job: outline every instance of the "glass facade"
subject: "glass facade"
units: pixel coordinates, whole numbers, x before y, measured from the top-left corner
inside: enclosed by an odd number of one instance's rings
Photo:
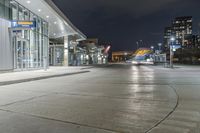
[[[10,20],[11,18],[10,5],[10,1],[8,0],[0,0],[0,17],[3,18]]]
[[[14,69],[23,69],[36,68],[40,68],[44,66],[44,65],[49,63],[47,61],[49,40],[48,33],[48,23],[44,20],[21,5],[15,1],[13,0],[0,0],[0,17],[11,21],[32,21],[36,22],[36,28],[27,29],[21,28],[16,28],[18,29],[12,28],[10,29],[11,35],[11,42],[13,43]]]
[[[62,66],[64,63],[64,46],[60,45],[50,45],[49,52],[49,65],[54,66]]]

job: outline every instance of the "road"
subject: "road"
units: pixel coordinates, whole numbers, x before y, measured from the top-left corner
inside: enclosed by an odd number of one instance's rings
[[[10,85],[0,86],[0,132],[3,133],[200,133],[200,67],[181,66],[174,69],[164,68],[160,66],[135,66],[122,64],[118,65],[116,64],[105,67],[99,67],[88,69],[92,72],[82,74],[59,77],[52,78]]]

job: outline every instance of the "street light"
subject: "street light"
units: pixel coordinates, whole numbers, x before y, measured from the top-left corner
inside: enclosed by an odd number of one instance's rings
[[[176,40],[174,39],[176,38],[172,37],[170,39],[172,42]]]
[[[137,50],[139,47],[139,42],[137,40],[136,45],[137,43]]]
[[[143,48],[143,40],[140,40],[141,45]]]
[[[152,46],[150,47],[153,53],[154,53],[154,48],[156,47]]]
[[[173,48],[173,44],[175,40],[174,36],[173,38],[172,36],[170,39],[171,43],[170,46],[170,68],[173,68],[173,54],[174,56]]]
[[[126,51],[124,54],[125,62],[127,59],[127,57],[128,53]]]
[[[162,43],[158,43],[159,49],[160,52],[161,50]]]

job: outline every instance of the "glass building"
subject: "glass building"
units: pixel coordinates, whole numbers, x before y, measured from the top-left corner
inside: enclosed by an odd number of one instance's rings
[[[63,51],[65,52],[62,57],[66,65],[68,64],[68,55],[65,53],[68,53],[68,44],[70,40],[67,40],[69,35],[77,35],[76,42],[79,38],[81,40],[86,38],[65,16],[55,5],[51,0],[31,0],[33,1],[27,0],[0,0],[0,70],[10,70],[17,69],[21,70],[34,69],[39,69],[48,66],[49,62],[49,39],[52,38],[66,37],[65,41],[63,44]],[[51,56],[57,56],[56,54]]]
[[[1,5],[0,8],[0,17],[4,19],[2,19],[3,24],[1,24],[1,27],[7,25],[7,26],[3,28],[8,28],[4,30],[0,34],[9,35],[7,39],[11,41],[11,46],[10,50],[12,50],[13,59],[11,63],[13,64],[13,69],[21,69],[36,68],[40,68],[44,66],[44,61],[48,54],[48,24],[49,23],[44,20],[17,2],[12,0],[0,0]],[[28,28],[14,27],[12,26],[14,22],[25,22],[23,23],[34,22],[36,24],[34,28]]]

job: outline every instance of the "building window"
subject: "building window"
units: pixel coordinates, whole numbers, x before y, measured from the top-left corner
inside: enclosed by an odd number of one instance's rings
[[[44,63],[44,57],[47,57],[48,51],[48,45],[49,41],[48,34],[48,22],[47,22],[30,11],[15,1],[13,0],[11,1],[7,0],[3,0],[9,2],[7,4],[8,6],[6,7],[10,7],[9,10],[5,11],[5,9],[6,8],[1,8],[1,2],[2,0],[0,0],[0,10],[2,9],[2,12],[0,12],[0,16],[1,15],[3,11],[8,17],[11,16],[10,19],[10,20],[29,21],[35,21],[36,23],[36,28],[30,29],[29,30],[25,29],[20,29],[22,34],[21,36],[17,36],[13,36],[13,40],[17,37],[18,40],[25,40],[26,50],[27,56],[27,60],[25,60],[27,65],[25,66],[28,68],[38,68],[43,67]],[[16,64],[15,69],[17,65]]]
[[[19,6],[18,9],[19,16],[19,20],[24,20],[24,11],[25,9],[21,6]]]
[[[30,14],[29,10],[25,9],[24,10],[24,14],[25,20],[30,20]]]
[[[12,1],[11,4],[11,8],[12,12],[11,10],[12,14],[11,17],[12,15],[11,19],[14,20],[18,20],[18,4],[14,1]]]

